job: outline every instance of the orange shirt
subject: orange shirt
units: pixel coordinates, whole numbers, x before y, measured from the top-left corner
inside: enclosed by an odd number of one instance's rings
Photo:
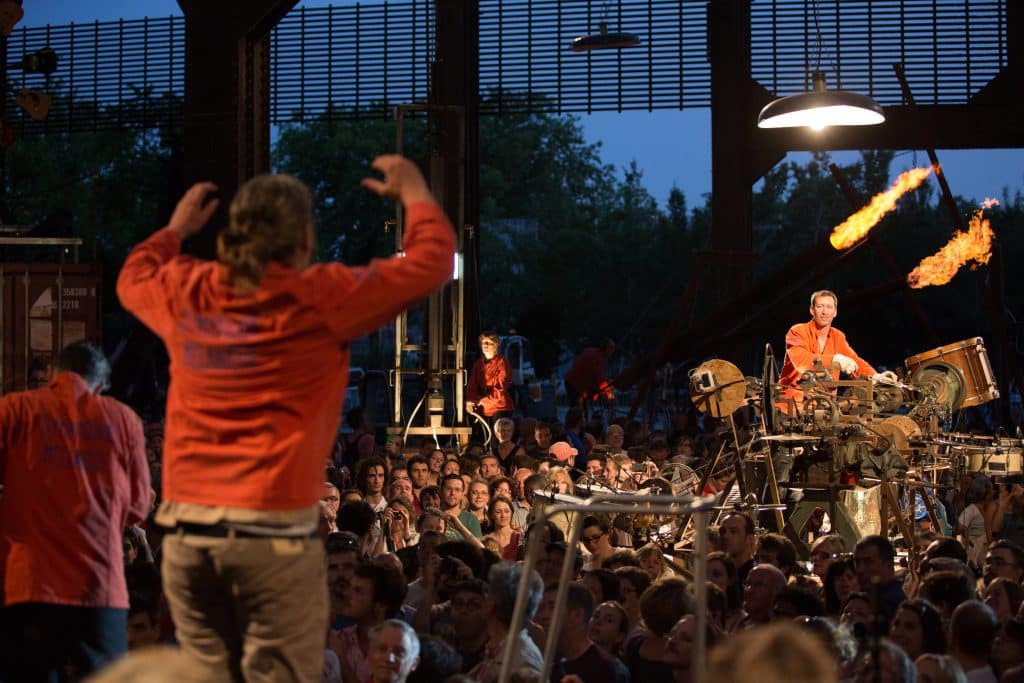
[[[466,388],[465,395],[467,400],[479,404],[480,412],[485,416],[492,417],[495,413],[514,410],[515,405],[510,393],[511,381],[511,368],[506,358],[497,354],[494,358],[488,360],[483,357],[478,358],[473,365]]]
[[[819,350],[818,331],[814,321],[795,325],[790,328],[786,336],[786,357],[779,381],[781,385],[795,388],[803,372],[813,369],[815,360],[820,359],[825,368],[830,371],[835,354],[842,354],[854,360],[858,364],[857,376],[870,376],[876,373],[875,369],[857,354],[848,343],[844,334],[834,327],[830,327],[823,350]]]
[[[363,267],[349,267],[339,263],[317,264],[299,272],[279,262],[269,263],[256,293],[236,294],[224,265],[180,255],[180,239],[172,229],[160,230],[132,251],[122,269],[116,289],[123,305],[164,340],[171,362],[163,457],[164,500],[254,510],[295,510],[313,505],[322,497],[325,466],[339,425],[349,365],[349,341],[378,328],[413,303],[442,286],[451,275],[455,245],[452,227],[439,206],[426,202],[407,206],[404,256],[375,260]]]
[[[78,374],[62,371],[47,388],[10,394],[0,399],[0,479],[6,485],[0,503],[0,575],[3,581],[3,605],[31,602],[90,607],[129,608],[122,555],[122,529],[145,519],[152,501],[141,420],[127,407],[111,398],[94,394]]]

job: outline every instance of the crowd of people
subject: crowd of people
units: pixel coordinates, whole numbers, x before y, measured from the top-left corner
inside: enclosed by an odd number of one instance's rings
[[[217,206],[217,188],[204,182],[187,191],[168,224],[132,251],[117,281],[120,300],[169,348],[171,377],[165,421],[145,425],[126,407],[102,395],[110,368],[96,347],[79,342],[60,353],[47,386],[0,398],[0,579],[3,587],[0,680],[10,683],[51,680],[206,681],[369,683],[496,681],[504,668],[514,681],[540,682],[557,590],[567,595],[549,681],[556,683],[735,681],[916,681],[957,683],[1024,680],[1024,490],[976,476],[964,490],[966,507],[941,515],[957,524],[920,533],[914,546],[896,548],[886,534],[847,539],[818,523],[800,529],[811,543],[806,562],[787,535],[764,532],[748,507],[727,508],[709,529],[706,604],[696,604],[692,552],[648,514],[538,516],[555,494],[583,494],[594,485],[631,495],[674,466],[708,467],[732,432],[718,421],[677,412],[662,431],[586,408],[588,400],[611,391],[603,375],[611,342],[588,351],[568,384],[573,404],[561,420],[527,418],[507,394],[508,371],[492,335],[483,335],[465,408],[487,421],[494,439],[459,446],[432,438],[382,438],[359,408],[344,416],[349,429],[339,430],[350,342],[447,282],[455,243],[451,226],[413,163],[387,155],[371,164],[384,178],[366,178],[364,187],[406,206],[403,254],[358,268],[310,262],[315,241],[312,195],[302,183],[286,176],[258,176],[231,199],[229,225],[219,236],[216,262],[181,255],[181,243],[201,230]],[[818,292],[810,300],[818,325],[811,355],[858,367],[829,336],[837,298]],[[707,666],[699,671],[693,655],[699,613],[706,616]],[[701,493],[726,496],[730,474],[713,471]],[[523,549],[536,534],[541,551],[527,577]],[[525,604],[526,626],[510,633],[516,600]],[[579,522],[580,544],[568,546],[565,532]],[[572,580],[559,586],[567,561]]]

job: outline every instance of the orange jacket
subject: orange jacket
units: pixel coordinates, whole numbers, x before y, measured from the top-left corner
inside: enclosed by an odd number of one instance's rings
[[[428,202],[407,206],[404,255],[376,260],[364,267],[349,267],[338,263],[318,264],[299,272],[279,262],[269,263],[256,293],[236,295],[224,265],[179,255],[180,239],[171,229],[160,230],[132,251],[122,269],[116,289],[123,305],[164,340],[171,360],[165,431],[163,489],[165,500],[257,510],[293,510],[311,506],[322,497],[324,470],[338,428],[348,372],[350,340],[377,329],[413,303],[442,286],[451,275],[455,243],[452,227],[440,208]]]
[[[514,410],[515,405],[509,390],[511,386],[511,368],[506,358],[497,354],[492,360],[487,360],[482,356],[476,360],[472,368],[466,388],[466,400],[479,404],[482,415],[489,417],[499,412]]]
[[[0,503],[0,573],[3,605],[31,602],[89,607],[129,608],[122,556],[122,534],[125,527],[144,520],[151,504],[151,489],[141,421],[128,407],[111,398],[94,394],[79,375],[62,371],[47,388],[10,394],[0,399],[0,479],[6,485]]]
[[[831,371],[834,354],[842,354],[854,360],[858,366],[857,376],[870,376],[875,374],[875,369],[857,354],[848,343],[844,334],[834,327],[830,327],[823,352],[819,353],[819,349],[817,328],[813,321],[795,325],[790,328],[786,336],[786,357],[779,381],[781,385],[795,388],[803,372],[813,369],[815,359],[820,359],[825,368]]]

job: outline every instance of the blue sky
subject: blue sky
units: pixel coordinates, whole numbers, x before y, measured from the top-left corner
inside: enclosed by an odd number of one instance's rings
[[[662,207],[671,188],[675,185],[685,192],[690,206],[702,204],[700,197],[711,190],[710,109],[689,109],[682,111],[603,113],[580,117],[588,140],[602,142],[604,162],[613,164],[621,171],[635,158],[644,175],[644,183]],[[987,196],[1000,197],[1004,186],[1012,192],[1024,186],[1024,149],[1006,150],[939,150],[938,155],[954,193],[979,200]],[[24,24],[32,26],[124,18],[156,17],[182,14],[175,0],[106,0],[100,3],[81,0],[24,0],[25,12]],[[927,156],[922,152],[907,151],[898,155],[891,170],[893,176],[915,165],[927,165]],[[299,5],[311,7],[333,4],[325,0],[303,0]],[[835,157],[841,164],[856,158],[855,153],[837,153]],[[806,153],[789,155],[791,159],[802,162],[810,157]],[[335,0],[334,4],[350,4],[350,0]]]

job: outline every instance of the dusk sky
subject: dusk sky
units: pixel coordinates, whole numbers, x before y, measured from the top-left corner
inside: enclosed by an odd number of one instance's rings
[[[588,140],[602,142],[602,157],[605,162],[614,164],[620,171],[635,159],[643,172],[643,182],[662,207],[673,184],[683,190],[691,207],[703,203],[700,196],[711,191],[710,109],[688,109],[683,111],[604,113],[581,117]],[[939,150],[938,155],[954,193],[979,200],[989,196],[1000,197],[1005,186],[1012,192],[1024,187],[1024,149],[1006,150]],[[101,3],[78,0],[25,0],[24,26],[32,26],[114,20],[120,18],[163,17],[182,14],[175,0],[107,0]],[[905,151],[898,154],[891,170],[893,176],[915,165],[925,165],[929,162],[923,151]],[[347,0],[303,0],[299,6],[317,7],[333,4],[355,4]],[[856,153],[838,153],[833,156],[842,164],[856,159]],[[790,157],[799,162],[807,161],[808,154],[795,154]]]

